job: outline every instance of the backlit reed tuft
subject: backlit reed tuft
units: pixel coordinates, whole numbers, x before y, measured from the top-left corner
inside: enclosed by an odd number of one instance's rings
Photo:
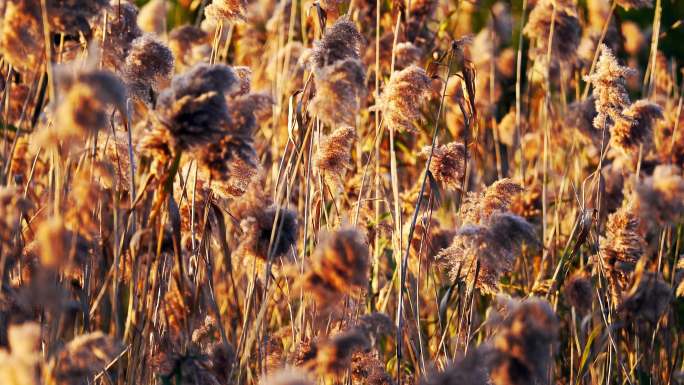
[[[510,273],[520,252],[523,243],[535,245],[537,240],[534,228],[524,219],[510,213],[497,213],[492,215],[481,225],[467,225],[460,228],[457,232],[450,246],[442,251],[436,256],[436,260],[452,281],[465,281],[469,288],[474,286],[485,294],[496,294],[499,290],[499,280],[503,274]]]
[[[350,368],[353,353],[368,349],[368,341],[362,334],[352,330],[337,335],[328,340],[318,344],[315,361],[315,368],[318,373],[331,375],[340,374],[344,371]]]
[[[85,34],[86,36],[90,34],[90,27],[89,23],[105,10],[109,4],[108,0],[46,0],[48,19],[51,31],[77,35],[79,32]]]
[[[169,48],[149,34],[146,34],[132,42],[125,64],[123,71],[126,80],[132,93],[143,100],[148,101],[152,92],[157,93],[168,85],[173,73],[174,63],[174,59],[173,54]]]
[[[347,127],[343,126],[336,129],[329,135],[322,139],[315,158],[315,165],[319,171],[327,175],[340,182],[345,172],[351,165],[351,158],[352,146],[356,136],[356,130],[351,127]]]
[[[496,336],[493,343],[494,351],[494,357],[492,361],[491,380],[494,385],[521,385],[546,382],[549,369],[553,361],[552,351],[558,342],[559,325],[558,318],[550,305],[546,300],[532,297],[515,304],[508,317],[503,321],[502,328]]]
[[[239,254],[250,255],[265,260],[269,258],[287,257],[296,245],[298,233],[298,222],[296,212],[286,208],[279,208],[275,206],[270,206],[262,210],[253,210],[251,214],[242,220],[240,225],[242,230],[239,247],[236,252]]]
[[[176,146],[182,149],[187,149],[195,146],[207,144],[221,139],[226,127],[231,122],[225,94],[235,90],[239,83],[236,73],[229,67],[224,65],[215,65],[199,64],[183,74],[174,77],[170,86],[159,95],[156,108],[156,116],[160,126],[167,130],[173,138],[172,148]]]
[[[246,16],[247,0],[213,0],[205,9],[205,14],[206,18],[216,22],[227,21],[232,22],[244,20]]]
[[[358,230],[351,228],[345,228],[326,235],[313,254],[309,271],[304,276],[303,286],[309,295],[316,299],[319,304],[325,307],[336,302],[346,294],[352,294],[366,287],[369,264],[369,252],[363,236]]]
[[[630,102],[629,96],[625,86],[625,77],[633,75],[634,71],[626,67],[619,65],[611,49],[602,44],[599,48],[601,52],[594,73],[585,76],[585,80],[593,87],[593,95],[595,99],[597,115],[594,119],[593,124],[596,129],[601,130],[613,124],[621,119],[623,110],[629,106]]]
[[[619,309],[628,319],[635,320],[645,320],[653,323],[657,322],[660,318],[668,309],[672,300],[673,291],[669,284],[664,280],[660,274],[649,272],[639,272],[635,277],[632,286],[622,299]]]
[[[354,126],[364,92],[365,82],[365,71],[361,62],[356,59],[346,59],[315,70],[316,92],[309,105],[309,111],[330,126],[347,125]]]
[[[537,60],[545,60],[549,49],[549,37],[553,23],[553,33],[551,51],[551,59],[572,64],[576,57],[577,49],[580,43],[581,29],[580,21],[577,14],[577,10],[574,2],[570,0],[539,0],[530,13],[528,21],[523,31],[526,36],[535,41],[535,46],[530,54]]]
[[[673,225],[681,221],[684,216],[684,202],[681,198],[684,193],[684,180],[682,177],[682,172],[679,167],[670,165],[659,165],[655,167],[652,175],[645,178],[636,188],[641,216],[660,225]]]
[[[563,294],[568,305],[572,306],[581,314],[585,314],[591,310],[594,294],[594,287],[589,275],[580,271],[575,273],[568,277],[563,287]]]
[[[93,40],[101,45],[102,61],[104,66],[112,70],[118,70],[123,68],[129,50],[133,41],[142,35],[142,32],[138,26],[137,22],[138,10],[136,6],[126,0],[110,0],[110,4],[109,9],[105,12],[101,13],[100,17],[92,22],[93,34]],[[102,29],[106,24],[106,30]]]
[[[310,63],[314,69],[319,69],[346,59],[359,59],[361,46],[363,38],[352,21],[345,18],[340,18],[331,27],[327,29],[321,40],[316,41],[310,58]]]
[[[371,352],[357,352],[352,355],[351,371],[352,385],[393,385],[393,381],[391,376],[385,369],[384,363],[380,360]]]
[[[112,337],[104,334],[100,331],[78,336],[68,343],[56,358],[54,373],[57,384],[62,385],[86,385],[94,375],[105,369],[122,350],[120,344]]]
[[[463,223],[470,223],[477,224],[487,220],[491,215],[495,213],[508,211],[515,197],[519,195],[524,189],[520,184],[508,178],[504,178],[495,182],[489,186],[481,194],[469,193],[463,203],[461,210],[462,219]]]
[[[183,25],[175,28],[169,33],[168,39],[169,48],[172,50],[175,61],[176,71],[181,72],[201,62],[208,62],[211,50],[210,37],[207,33],[198,27],[191,25]]]
[[[381,97],[380,102],[384,120],[388,126],[397,131],[416,132],[416,125],[421,117],[421,108],[423,104],[430,95],[430,87],[431,81],[423,69],[413,65],[402,70],[392,73],[389,82],[386,86]]]
[[[436,180],[440,182],[446,187],[453,189],[460,189],[466,166],[466,148],[462,143],[452,142],[445,145],[435,146],[430,166],[430,171]],[[429,156],[431,147],[424,147],[423,152],[424,156]]]
[[[631,105],[622,112],[622,116],[610,129],[611,135],[611,139],[616,146],[627,152],[638,153],[640,145],[644,145],[646,152],[652,143],[653,137],[653,128],[655,123],[664,117],[662,109],[658,104],[645,100],[639,100]]]
[[[20,71],[33,71],[40,67],[45,58],[43,27],[39,0],[13,0],[5,2],[4,7],[0,7],[0,11],[4,10],[4,14],[0,23],[1,27],[0,46],[3,58]]]

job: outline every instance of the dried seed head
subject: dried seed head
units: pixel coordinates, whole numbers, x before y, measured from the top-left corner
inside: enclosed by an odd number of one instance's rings
[[[352,354],[358,351],[368,349],[368,342],[363,335],[355,331],[349,331],[338,335],[323,343],[319,344],[316,356],[316,370],[321,374],[326,374],[333,375],[338,374],[350,368]]]
[[[211,20],[217,23],[225,21],[230,22],[245,20],[246,16],[246,8],[248,4],[246,0],[213,0],[211,4],[207,5],[204,12],[207,19]]]
[[[491,380],[494,385],[507,385],[543,383],[552,364],[552,350],[558,339],[558,319],[548,302],[542,299],[530,298],[515,305],[510,314],[504,321],[501,330],[494,340],[494,357],[492,361]]]
[[[358,60],[360,57],[360,47],[363,41],[363,38],[356,28],[353,22],[345,18],[341,18],[336,21],[334,25],[328,29],[322,39],[314,43],[314,47],[310,58],[310,62],[315,70],[349,59],[354,59]]]
[[[681,170],[677,166],[667,165],[658,165],[655,168],[652,176],[645,178],[636,188],[641,216],[647,218],[661,225],[673,225],[680,222],[684,216],[684,181]]]
[[[390,128],[400,131],[416,132],[415,124],[421,117],[421,107],[430,94],[430,87],[431,81],[423,69],[415,66],[409,66],[408,68],[392,73],[389,82],[385,88],[381,97],[380,102],[385,121]]]
[[[132,42],[143,34],[137,23],[138,10],[135,5],[125,0],[110,0],[110,8],[107,12],[103,12],[99,18],[92,23],[93,33],[93,40],[102,45],[101,49],[103,65],[108,68],[114,71],[123,68],[125,59],[127,56]],[[105,24],[107,29],[103,30]]]
[[[404,69],[412,65],[418,65],[420,61],[423,51],[417,46],[410,42],[400,42],[396,44],[395,51],[395,69],[400,70]]]
[[[0,38],[0,46],[3,58],[21,72],[34,71],[41,66],[45,55],[43,29],[41,13],[41,6],[39,0],[14,0],[5,2],[5,7],[0,7],[4,14],[0,21],[0,27],[2,34]]]
[[[126,111],[126,91],[125,87],[119,78],[111,72],[104,70],[83,71],[74,75],[64,73],[60,78],[60,88],[65,95],[57,110],[57,118],[60,127],[59,136],[65,138],[75,138],[82,141],[87,136],[107,127],[111,114],[110,106],[114,106],[120,111]]]
[[[150,34],[146,34],[132,42],[123,70],[124,76],[133,94],[143,100],[151,102],[149,98],[151,91],[158,92],[167,86],[173,73],[174,63],[174,58],[170,49]]]
[[[352,385],[393,385],[392,377],[386,372],[384,363],[379,360],[373,352],[357,352],[352,355],[351,371]]]
[[[594,294],[593,284],[590,277],[587,274],[580,271],[575,273],[566,280],[563,289],[563,293],[568,304],[576,309],[581,314],[585,314],[591,310]]]
[[[469,194],[464,201],[461,210],[463,223],[469,223],[478,224],[486,220],[493,214],[508,211],[514,198],[524,190],[520,184],[508,178],[504,178],[495,182],[491,185],[483,192],[479,194]]]
[[[640,274],[635,274],[635,278],[632,287],[622,300],[619,309],[625,316],[631,319],[645,320],[655,324],[659,319],[668,309],[672,300],[672,289],[668,283],[664,281],[660,275],[652,272],[640,272]]]
[[[536,40],[536,46],[531,54],[534,58],[541,59],[546,57],[549,49],[548,45],[553,21],[553,32],[551,54],[553,61],[557,59],[562,62],[572,64],[576,58],[577,49],[580,43],[581,27],[574,2],[570,0],[539,0],[530,13],[528,21],[523,31],[525,35]]]
[[[310,269],[305,275],[303,285],[308,293],[318,300],[318,303],[325,307],[331,305],[345,294],[351,294],[366,287],[369,262],[369,250],[362,235],[357,229],[345,228],[328,235],[319,245],[313,255]]]
[[[234,71],[230,67],[223,65],[215,65],[199,64],[183,74],[175,76],[170,87],[162,92],[159,96],[156,109],[157,118],[164,127],[169,130],[177,146],[185,149],[212,142],[222,137],[226,127],[230,125],[230,115],[226,101],[225,94],[232,92],[238,86],[239,81]]]
[[[461,143],[452,142],[445,145],[437,146],[434,149],[433,156],[430,165],[430,171],[436,180],[440,182],[446,187],[456,189],[460,189],[465,170],[466,158],[466,151],[465,146]],[[423,151],[424,156],[429,156],[431,147],[425,147]]]
[[[536,235],[533,227],[524,219],[512,214],[504,213],[495,213],[489,217],[485,225],[465,225],[456,234],[451,245],[436,256],[436,260],[453,281],[465,280],[469,288],[476,287],[486,294],[496,294],[499,290],[499,282],[501,275],[511,272],[514,266],[515,260],[521,249],[523,243],[533,244],[537,243]]]
[[[653,138],[653,127],[656,121],[663,118],[662,108],[658,104],[645,100],[639,100],[624,110],[621,116],[610,129],[611,135],[611,139],[616,146],[627,152],[639,152],[639,145],[644,145],[644,153],[646,153],[652,142]]]
[[[169,34],[169,47],[172,51],[175,59],[175,63],[178,71],[183,71],[193,66],[202,62],[208,62],[209,58],[208,54],[211,50],[210,41],[210,37],[206,32],[199,28],[188,24],[174,28]]]
[[[596,129],[602,130],[608,125],[613,124],[621,118],[623,110],[630,104],[629,96],[625,87],[625,78],[633,74],[633,70],[619,65],[610,48],[605,45],[600,46],[601,53],[594,73],[589,75],[585,76],[585,80],[593,86],[593,95],[596,101],[596,107],[597,115],[594,120],[593,124]]]
[[[350,59],[339,60],[331,65],[316,69],[314,73],[315,77],[316,92],[308,107],[309,112],[319,118],[325,123],[331,126],[343,125],[354,126],[360,108],[361,98],[365,92],[365,70],[362,63],[357,59]]]
[[[47,13],[51,31],[59,32],[67,34],[77,34],[81,32],[88,36],[90,29],[89,23],[103,11],[109,4],[109,0],[47,0]]]
[[[137,23],[142,31],[149,33],[155,34],[160,36],[163,35],[166,30],[166,16],[169,8],[166,0],[151,0],[143,6],[141,8],[137,18]]]
[[[351,160],[352,146],[353,142],[356,137],[356,132],[355,128],[343,126],[336,129],[328,136],[322,139],[315,158],[315,166],[323,173],[332,178],[341,184],[341,179],[345,172],[351,165]]]
[[[106,365],[110,364],[115,357],[120,353],[121,349],[120,345],[113,337],[105,335],[99,331],[76,337],[66,345],[64,349],[58,354],[54,373],[58,384],[70,384],[84,385],[88,383],[94,375],[105,369]]]
[[[296,212],[285,208],[279,208],[274,206],[270,206],[263,210],[254,210],[251,215],[241,220],[242,234],[237,252],[238,254],[251,255],[266,261],[270,256],[274,258],[285,257],[291,254],[292,248],[296,246],[298,231],[298,224]]]
[[[239,136],[234,136],[229,134],[214,142],[209,143],[202,147],[197,155],[198,162],[203,174],[209,175],[213,187],[218,195],[226,197],[237,197],[243,194],[258,173],[259,165],[256,152],[253,147],[251,140],[247,140]]]

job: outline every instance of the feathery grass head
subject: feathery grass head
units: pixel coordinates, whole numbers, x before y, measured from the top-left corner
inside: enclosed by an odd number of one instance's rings
[[[350,368],[352,356],[354,352],[364,350],[368,348],[368,341],[362,334],[354,330],[337,335],[330,339],[318,345],[316,357],[316,371],[321,374],[338,374]]]
[[[620,304],[619,310],[629,319],[645,320],[655,324],[663,314],[668,310],[672,297],[672,289],[668,283],[664,281],[661,275],[651,272],[640,272],[635,275],[631,289],[625,295]]]
[[[446,187],[456,189],[460,189],[466,163],[466,151],[465,147],[462,143],[452,142],[445,145],[435,146],[430,166],[430,171],[436,180],[440,182]],[[429,156],[431,147],[425,147],[422,152],[425,156]]]
[[[383,113],[384,119],[388,126],[399,131],[416,132],[416,122],[421,118],[421,108],[425,100],[429,97],[431,80],[423,69],[412,65],[400,71],[392,73],[389,82],[386,86],[381,97],[380,104]]]
[[[245,193],[249,185],[258,174],[259,166],[257,155],[250,138],[228,134],[217,140],[206,144],[199,149],[197,155],[199,166],[203,173],[209,175],[213,187],[218,196],[231,197],[238,197]]]
[[[102,45],[101,49],[103,65],[112,70],[117,70],[124,67],[123,66],[132,42],[143,34],[137,23],[138,10],[136,6],[126,0],[110,0],[109,10],[102,13],[100,17],[92,22],[93,36],[93,40]],[[106,26],[106,30],[102,29]]]
[[[233,22],[245,20],[246,14],[247,0],[213,0],[204,10],[206,18],[215,22],[220,22],[224,21]]]
[[[314,69],[319,69],[347,59],[360,59],[360,53],[361,45],[364,40],[352,21],[346,18],[341,18],[336,21],[334,25],[327,29],[321,40],[315,42],[314,46],[310,59],[310,63]]]
[[[549,49],[548,45],[553,21],[553,32],[551,52],[552,59],[571,64],[575,59],[581,36],[581,27],[574,2],[570,0],[539,0],[530,13],[528,21],[523,30],[524,34],[530,38],[535,38],[536,45],[531,54],[538,60],[544,60]]]
[[[483,225],[468,225],[461,227],[454,237],[451,245],[436,256],[437,261],[453,281],[465,280],[469,288],[473,285],[486,294],[496,294],[499,290],[499,281],[502,275],[512,271],[517,255],[521,252],[522,243],[537,244],[536,234],[533,227],[521,217],[507,213],[496,213],[491,215]]]
[[[352,385],[393,385],[393,381],[391,376],[385,369],[384,363],[376,357],[374,353],[370,352],[356,352],[352,354],[351,369]]]
[[[627,152],[639,152],[639,146],[643,144],[646,150],[650,147],[653,139],[653,127],[656,121],[663,118],[662,108],[658,104],[645,100],[639,100],[628,107],[623,111],[621,116],[610,129],[611,135],[611,139],[616,146]]]
[[[31,71],[41,67],[45,55],[43,30],[40,1],[36,0],[15,0],[6,2],[4,8],[0,6],[0,11],[5,11],[0,22],[1,27],[0,46],[3,58],[20,71]]]
[[[487,220],[493,214],[508,211],[514,198],[524,190],[520,184],[508,178],[504,178],[495,182],[486,188],[485,191],[479,194],[469,194],[464,201],[461,210],[463,223],[472,223],[477,224]]]
[[[629,95],[625,87],[625,77],[633,75],[634,71],[632,69],[619,65],[611,49],[602,44],[599,48],[601,52],[594,73],[585,76],[585,80],[593,86],[593,93],[596,103],[596,108],[597,114],[594,120],[593,124],[596,129],[603,130],[607,125],[611,125],[618,121],[622,116],[622,112],[630,103]]]
[[[211,48],[210,43],[210,36],[203,30],[198,27],[190,25],[183,25],[175,28],[169,33],[168,40],[169,47],[173,53],[174,58],[177,71],[181,72],[193,66],[202,62],[208,62]]]
[[[225,127],[230,124],[230,115],[226,102],[225,94],[230,93],[239,85],[239,81],[234,71],[230,67],[223,65],[215,65],[199,64],[183,74],[175,76],[172,81],[171,87],[163,91],[159,96],[156,111],[158,120],[172,135],[176,145],[185,149],[201,144],[206,144],[222,137]]]
[[[145,34],[132,42],[123,70],[124,75],[133,94],[144,100],[148,99],[151,91],[158,92],[168,84],[173,72],[174,64],[174,59],[173,54],[169,48],[149,34]]]
[[[340,182],[347,168],[351,167],[351,155],[353,142],[356,137],[356,130],[351,127],[342,126],[336,129],[328,136],[322,139],[315,158],[315,166],[323,173],[334,178]]]
[[[330,234],[326,235],[313,254],[310,269],[304,277],[303,286],[311,296],[317,299],[319,304],[326,305],[331,305],[341,298],[344,294],[351,294],[364,288],[366,284],[369,265],[369,252],[363,236],[358,230],[351,228],[345,228]]]
[[[501,330],[494,339],[494,358],[492,362],[491,380],[494,385],[520,385],[545,382],[549,368],[552,363],[552,349],[557,342],[559,328],[558,319],[552,308],[546,300],[533,297],[522,301],[514,306],[510,311],[510,315],[504,320]]]
[[[582,272],[576,272],[567,279],[564,285],[563,290],[564,297],[568,304],[573,307],[581,314],[585,314],[591,310],[594,294],[593,284],[590,277],[586,274]]]
[[[245,254],[251,255],[266,260],[271,256],[275,258],[288,255],[296,244],[298,232],[298,226],[297,215],[294,211],[284,208],[279,208],[275,206],[270,206],[262,210],[254,210],[251,215],[243,219],[241,223],[242,235],[238,251]]]
[[[316,116],[325,123],[331,126],[343,125],[354,126],[360,108],[361,98],[365,92],[365,70],[360,60],[353,58],[347,58],[321,68],[316,68],[314,72],[315,77],[316,93],[308,105],[308,109],[311,114]]]
[[[659,165],[655,167],[652,175],[646,178],[637,185],[636,189],[641,217],[646,218],[660,225],[673,225],[681,221],[684,216],[684,200],[681,199],[684,194],[684,179],[680,168],[672,165]]]
[[[46,0],[48,20],[52,31],[70,34],[77,34],[80,32],[89,35],[90,29],[89,23],[109,5],[109,0]]]
[[[93,70],[91,71],[83,71],[72,75],[65,71],[60,77],[60,93],[65,94],[56,110],[56,116],[60,129],[57,134],[58,138],[67,141],[82,141],[88,136],[108,127],[112,106],[122,112],[126,112],[126,89],[122,81],[114,74],[105,70]]]

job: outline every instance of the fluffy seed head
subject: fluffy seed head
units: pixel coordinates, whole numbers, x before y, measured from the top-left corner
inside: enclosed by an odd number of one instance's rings
[[[591,310],[594,294],[593,284],[589,276],[582,272],[577,272],[568,278],[563,287],[563,293],[568,304],[576,309],[579,313],[584,314]]]
[[[244,194],[249,185],[258,173],[259,165],[257,155],[250,138],[228,134],[222,137],[217,141],[211,142],[201,147],[197,156],[199,165],[203,173],[209,175],[216,193],[221,196],[228,197],[238,197]]]
[[[496,213],[489,217],[485,225],[465,225],[456,234],[450,246],[442,251],[436,256],[436,260],[453,281],[465,280],[469,288],[475,286],[486,294],[496,294],[499,290],[499,280],[502,275],[509,272],[513,269],[515,260],[521,249],[523,243],[537,244],[536,235],[534,229],[527,221],[515,215],[506,213]]]
[[[356,130],[351,127],[347,127],[343,126],[336,129],[328,136],[321,140],[320,146],[316,154],[315,163],[316,167],[322,172],[340,182],[345,170],[350,167],[352,146],[353,142],[356,137]]]
[[[102,45],[102,60],[105,67],[115,71],[123,68],[125,59],[126,58],[132,42],[143,34],[137,23],[138,10],[135,5],[125,0],[111,0],[108,11],[102,13],[100,17],[92,22],[93,34],[93,40]],[[106,31],[102,29],[106,25]]]
[[[151,35],[146,34],[132,42],[125,64],[123,71],[125,77],[130,87],[134,94],[144,100],[148,99],[150,91],[157,92],[168,84],[173,72],[174,64],[174,59],[172,51],[165,45]]]
[[[613,124],[621,118],[623,110],[630,104],[629,96],[625,87],[625,78],[632,75],[634,71],[626,67],[620,66],[617,61],[610,48],[605,45],[600,46],[601,53],[593,74],[585,76],[585,80],[593,86],[593,95],[596,101],[596,107],[597,115],[594,120],[593,124],[596,129],[602,130],[608,125]]]
[[[175,63],[178,71],[183,71],[201,62],[208,62],[211,48],[210,43],[210,38],[208,34],[200,28],[188,24],[174,28],[169,34],[169,47],[172,51],[175,59]]]
[[[672,299],[672,289],[668,283],[664,281],[660,274],[649,272],[640,272],[640,274],[635,274],[635,278],[632,287],[623,299],[620,305],[619,310],[629,318],[634,319],[642,319],[654,323],[666,312]]]
[[[340,298],[345,294],[352,294],[356,291],[364,288],[367,283],[367,278],[369,263],[369,251],[362,235],[357,229],[345,228],[328,235],[318,246],[312,257],[311,267],[304,278],[303,286],[321,305],[330,305]]]
[[[365,70],[360,60],[352,58],[347,58],[321,68],[316,68],[314,73],[316,88],[316,94],[311,100],[308,107],[310,113],[318,117],[325,123],[331,126],[343,125],[354,126],[360,108],[361,98],[365,91]]]
[[[0,23],[2,35],[0,37],[0,46],[3,58],[20,71],[32,71],[41,66],[45,53],[40,1],[36,0],[15,0],[6,2],[4,9],[0,6],[0,11],[4,10],[4,14]]]
[[[360,59],[360,48],[363,38],[356,28],[353,22],[346,18],[341,18],[336,21],[334,25],[328,29],[322,39],[314,43],[314,47],[310,58],[310,62],[315,70],[347,59]]]
[[[392,377],[386,372],[384,363],[377,358],[373,352],[357,352],[352,355],[351,367],[352,385],[392,385],[393,383]]]
[[[338,335],[318,346],[316,357],[316,370],[321,374],[338,374],[349,368],[351,363],[352,354],[357,351],[364,350],[368,347],[368,342],[364,336],[356,331],[352,330]]]
[[[235,73],[230,67],[223,65],[215,65],[199,64],[185,73],[174,77],[171,86],[160,94],[156,109],[157,119],[172,135],[177,145],[183,148],[189,148],[201,144],[205,144],[222,137],[223,129],[230,124],[230,115],[224,94],[231,92],[240,84]]]
[[[437,181],[441,182],[444,186],[455,189],[460,189],[463,175],[465,171],[466,155],[466,151],[465,146],[461,143],[452,142],[445,145],[436,146],[434,150],[430,166],[430,171]],[[430,151],[430,147],[424,147],[423,152],[424,156],[429,156]]]
[[[234,22],[244,20],[246,16],[247,0],[213,0],[211,4],[207,5],[205,9],[205,14],[206,18],[215,22],[223,22],[221,21]]]
[[[104,334],[100,331],[82,335],[77,337],[67,344],[63,350],[59,353],[55,369],[55,376],[59,384],[87,384],[94,375],[101,371],[114,359],[121,349],[120,344],[111,337]]]
[[[47,13],[51,31],[61,32],[67,34],[77,34],[81,32],[88,35],[90,30],[89,22],[102,12],[105,7],[109,4],[109,0],[47,0]]]
[[[553,21],[553,32],[551,54],[553,59],[558,58],[561,62],[572,63],[575,59],[581,36],[581,28],[576,8],[573,1],[567,0],[539,0],[530,13],[528,21],[523,31],[526,36],[535,39],[536,45],[532,53],[533,56],[540,59],[546,56],[548,51],[549,36],[551,32],[552,19]]]
[[[243,219],[241,223],[242,235],[238,251],[265,260],[271,256],[275,258],[289,255],[297,240],[298,228],[297,214],[293,211],[285,208],[279,208],[275,206],[270,206],[263,210],[254,210],[251,215]]]
[[[385,88],[381,97],[380,102],[385,122],[392,129],[400,131],[416,132],[415,123],[421,116],[421,107],[430,94],[430,79],[422,68],[412,65],[400,71],[392,73],[389,82]]]
[[[684,196],[684,180],[682,177],[682,172],[679,167],[670,165],[659,165],[655,167],[652,175],[644,179],[636,188],[637,195],[642,217],[649,219],[660,225],[676,224],[684,218],[684,202],[681,197]]]
[[[535,298],[530,298],[515,305],[510,314],[503,322],[502,329],[494,340],[494,358],[492,362],[491,380],[494,385],[520,385],[544,382],[549,368],[552,363],[552,349],[557,342],[559,326],[557,317],[550,305],[546,300]]]
[[[484,190],[481,194],[469,194],[464,201],[461,210],[463,223],[472,223],[477,224],[487,220],[493,214],[508,211],[514,198],[524,190],[520,184],[508,178],[504,178],[495,182]]]
[[[639,100],[624,110],[621,116],[610,129],[611,135],[611,139],[616,146],[627,152],[639,152],[639,145],[643,144],[647,151],[653,139],[653,127],[657,120],[663,119],[662,109],[658,104],[645,100]]]

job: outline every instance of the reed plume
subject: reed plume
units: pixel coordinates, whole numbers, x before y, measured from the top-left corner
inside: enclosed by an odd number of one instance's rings
[[[384,90],[379,103],[382,110],[385,122],[391,128],[399,131],[416,132],[416,126],[417,122],[421,117],[421,107],[429,95],[431,81],[423,69],[415,66],[410,66],[402,70],[392,73],[389,81]]]

